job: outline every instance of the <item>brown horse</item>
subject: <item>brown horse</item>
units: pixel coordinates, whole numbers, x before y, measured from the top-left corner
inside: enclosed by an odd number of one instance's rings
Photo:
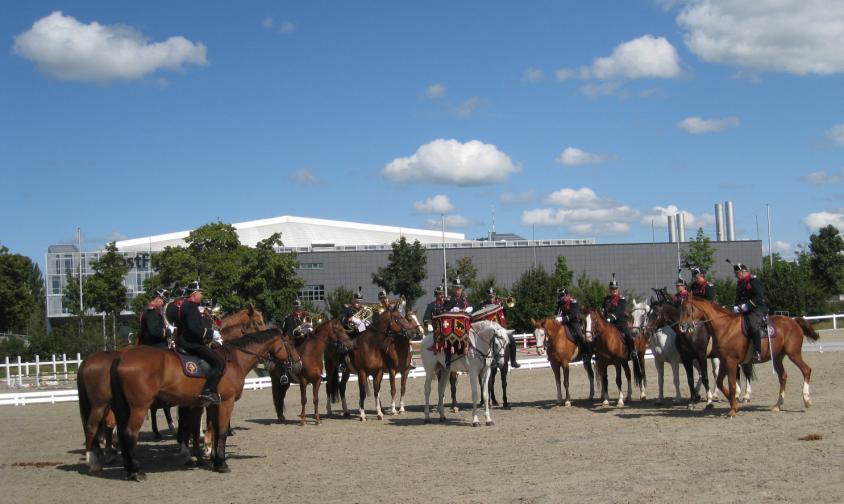
[[[601,378],[602,388],[601,396],[603,406],[609,405],[608,392],[608,379],[607,372],[609,364],[616,368],[616,382],[619,392],[617,407],[624,407],[624,399],[621,389],[622,384],[620,371],[623,367],[628,384],[627,393],[627,401],[632,400],[632,383],[630,379],[630,369],[628,363],[628,352],[623,340],[623,336],[615,326],[607,322],[597,310],[590,310],[587,320],[586,340],[593,345],[598,374]],[[646,345],[644,334],[640,332],[634,339],[635,355],[632,356],[634,371],[634,378],[640,390],[640,399],[645,400],[644,356]]]
[[[139,467],[134,459],[134,450],[146,411],[156,398],[181,406],[201,407],[198,396],[205,382],[204,378],[186,377],[175,353],[152,347],[136,347],[124,352],[111,366],[111,388],[124,464],[128,479],[137,480],[142,477]],[[236,400],[241,396],[246,375],[253,369],[260,359],[269,357],[280,364],[292,367],[294,373],[299,371],[301,360],[289,343],[283,340],[279,330],[272,329],[247,335],[238,340],[226,343],[219,350],[226,362],[224,373],[218,388],[223,403],[208,408],[213,424],[213,469],[219,472],[229,472],[225,457],[226,441],[226,431]]]
[[[738,365],[750,362],[750,339],[743,334],[742,323],[742,315],[734,313],[706,300],[689,298],[681,304],[681,314],[678,329],[684,332],[691,332],[701,325],[705,325],[714,338],[716,350],[721,363],[716,380],[718,387],[730,402],[729,418],[734,418],[738,407],[736,395],[736,379]],[[783,365],[783,360],[786,355],[800,370],[804,378],[803,401],[806,408],[811,406],[810,388],[811,368],[802,358],[802,348],[804,336],[817,342],[819,336],[807,321],[801,317],[792,318],[775,315],[769,318],[774,328],[774,333],[771,337],[771,345],[766,337],[761,338],[761,363],[773,359],[773,366],[778,376],[780,387],[778,398],[773,410],[779,411],[784,401],[787,374]],[[729,387],[725,387],[723,383],[725,375],[728,379]]]
[[[379,395],[381,383],[386,366],[384,354],[388,338],[410,338],[417,328],[395,309],[391,308],[381,314],[366,331],[356,338],[352,349],[348,354],[348,367],[340,371],[341,363],[334,359],[327,367],[329,372],[327,385],[329,416],[331,402],[341,397],[344,415],[349,416],[345,398],[345,386],[349,376],[350,368],[354,370],[358,376],[360,420],[366,421],[364,405],[367,395],[374,394],[376,406],[376,415],[379,420],[384,419]],[[370,393],[368,377],[372,377],[373,387]]]
[[[390,384],[391,404],[388,414],[393,415],[406,413],[404,401],[407,380],[410,367],[412,351],[411,338],[400,334],[387,339],[384,350],[384,360],[388,374]],[[415,311],[410,310],[405,313],[405,318],[415,329],[414,336],[424,337],[424,332]],[[397,373],[401,374],[400,386],[399,409],[396,408],[396,397],[397,393],[396,378]]]
[[[532,320],[537,347],[546,349],[548,360],[554,374],[557,393],[557,405],[571,406],[571,400],[569,390],[569,364],[576,358],[582,361],[589,378],[590,388],[589,400],[594,399],[594,373],[591,361],[591,354],[581,355],[576,342],[569,337],[570,329],[554,318],[546,318],[538,321]],[[563,371],[563,384],[565,388],[565,403],[563,400],[560,381],[560,371],[561,367]],[[591,350],[591,345],[585,344],[587,348]]]
[[[324,356],[327,350],[339,353],[346,353],[352,346],[352,342],[342,325],[339,319],[332,319],[319,324],[304,340],[296,349],[302,360],[302,367],[300,372],[294,376],[295,381],[299,384],[301,397],[300,425],[305,425],[305,412],[307,401],[307,385],[311,384],[314,409],[315,424],[319,425],[321,421],[318,409],[319,393],[324,365]],[[284,371],[281,367],[276,366],[270,372],[274,405],[279,422],[284,421],[284,400],[290,384],[281,384],[280,379]]]
[[[86,462],[92,475],[100,472],[102,468],[101,461],[104,455],[100,446],[100,437],[102,437],[108,454],[105,458],[110,458],[113,453],[112,431],[115,425],[114,418],[111,413],[110,406],[112,396],[108,379],[109,371],[113,361],[119,357],[120,351],[96,352],[88,356],[81,364],[77,372],[77,388],[79,409],[85,437]]]
[[[267,329],[262,313],[254,308],[251,302],[247,307],[222,319],[220,325],[219,330],[224,341],[231,341],[240,338],[245,335]]]

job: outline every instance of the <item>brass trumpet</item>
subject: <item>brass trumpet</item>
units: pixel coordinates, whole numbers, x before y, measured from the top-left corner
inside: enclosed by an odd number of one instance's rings
[[[516,304],[516,297],[511,295],[504,299],[504,305],[508,308],[513,308]]]
[[[325,317],[323,313],[316,313],[316,314],[309,312],[305,312],[303,319],[304,323],[310,324],[314,326],[321,324],[325,321]]]

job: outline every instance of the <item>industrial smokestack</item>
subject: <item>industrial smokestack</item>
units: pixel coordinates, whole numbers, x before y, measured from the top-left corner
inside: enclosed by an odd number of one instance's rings
[[[725,201],[726,235],[726,241],[734,241],[735,237],[734,214],[732,201]]]
[[[716,235],[716,241],[724,241],[724,216],[723,207],[721,203],[715,203],[715,213]]]
[[[677,228],[677,238],[679,242],[686,242],[685,233],[685,222],[684,213],[680,212],[675,216]]]
[[[672,215],[667,215],[668,239],[671,244],[672,243],[676,242],[676,230],[675,217]]]

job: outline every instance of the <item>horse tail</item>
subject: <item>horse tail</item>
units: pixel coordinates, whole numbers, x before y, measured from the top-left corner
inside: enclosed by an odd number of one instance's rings
[[[820,336],[814,329],[808,321],[802,317],[795,317],[793,320],[797,323],[806,337],[814,341],[818,340]]]
[[[643,384],[643,378],[642,374],[643,368],[640,363],[640,358],[639,353],[637,350],[632,358],[633,364],[634,380],[637,385],[643,387],[642,382]]]
[[[112,396],[112,407],[117,423],[117,431],[119,444],[125,460],[129,453],[127,436],[129,417],[129,405],[123,392],[118,373],[118,365],[122,359],[118,358],[112,362],[110,369],[110,380]]]
[[[641,373],[642,389],[647,387],[646,371],[645,362],[645,356],[644,352],[640,353],[638,351],[636,355],[637,357],[637,363]],[[634,368],[635,370],[635,365]]]
[[[77,377],[76,379],[77,383],[78,401],[81,420],[82,421],[83,431],[86,431],[86,427],[91,411],[91,403],[87,393],[87,391],[82,374],[86,368],[82,367],[77,371]]]
[[[331,402],[337,402],[339,399],[339,385],[341,377],[340,374],[340,366],[337,364],[327,378],[326,387],[326,391]]]
[[[741,364],[741,371],[744,375],[747,381],[756,381],[755,369],[753,363],[748,363],[746,364]]]

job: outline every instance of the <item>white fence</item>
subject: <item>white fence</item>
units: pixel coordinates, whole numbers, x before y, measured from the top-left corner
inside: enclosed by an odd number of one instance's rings
[[[4,370],[6,384],[8,388],[36,387],[56,385],[60,382],[75,378],[75,373],[82,361],[81,356],[78,352],[74,358],[70,358],[65,354],[58,356],[53,354],[50,359],[43,360],[36,354],[34,362],[23,362],[18,355],[15,361],[10,361],[9,357],[5,357],[4,363],[0,365],[0,369]]]
[[[830,314],[832,315],[809,316],[802,317],[811,322],[825,320],[832,320],[833,325],[832,329],[837,331],[838,327],[838,319],[844,319],[844,314]]]

